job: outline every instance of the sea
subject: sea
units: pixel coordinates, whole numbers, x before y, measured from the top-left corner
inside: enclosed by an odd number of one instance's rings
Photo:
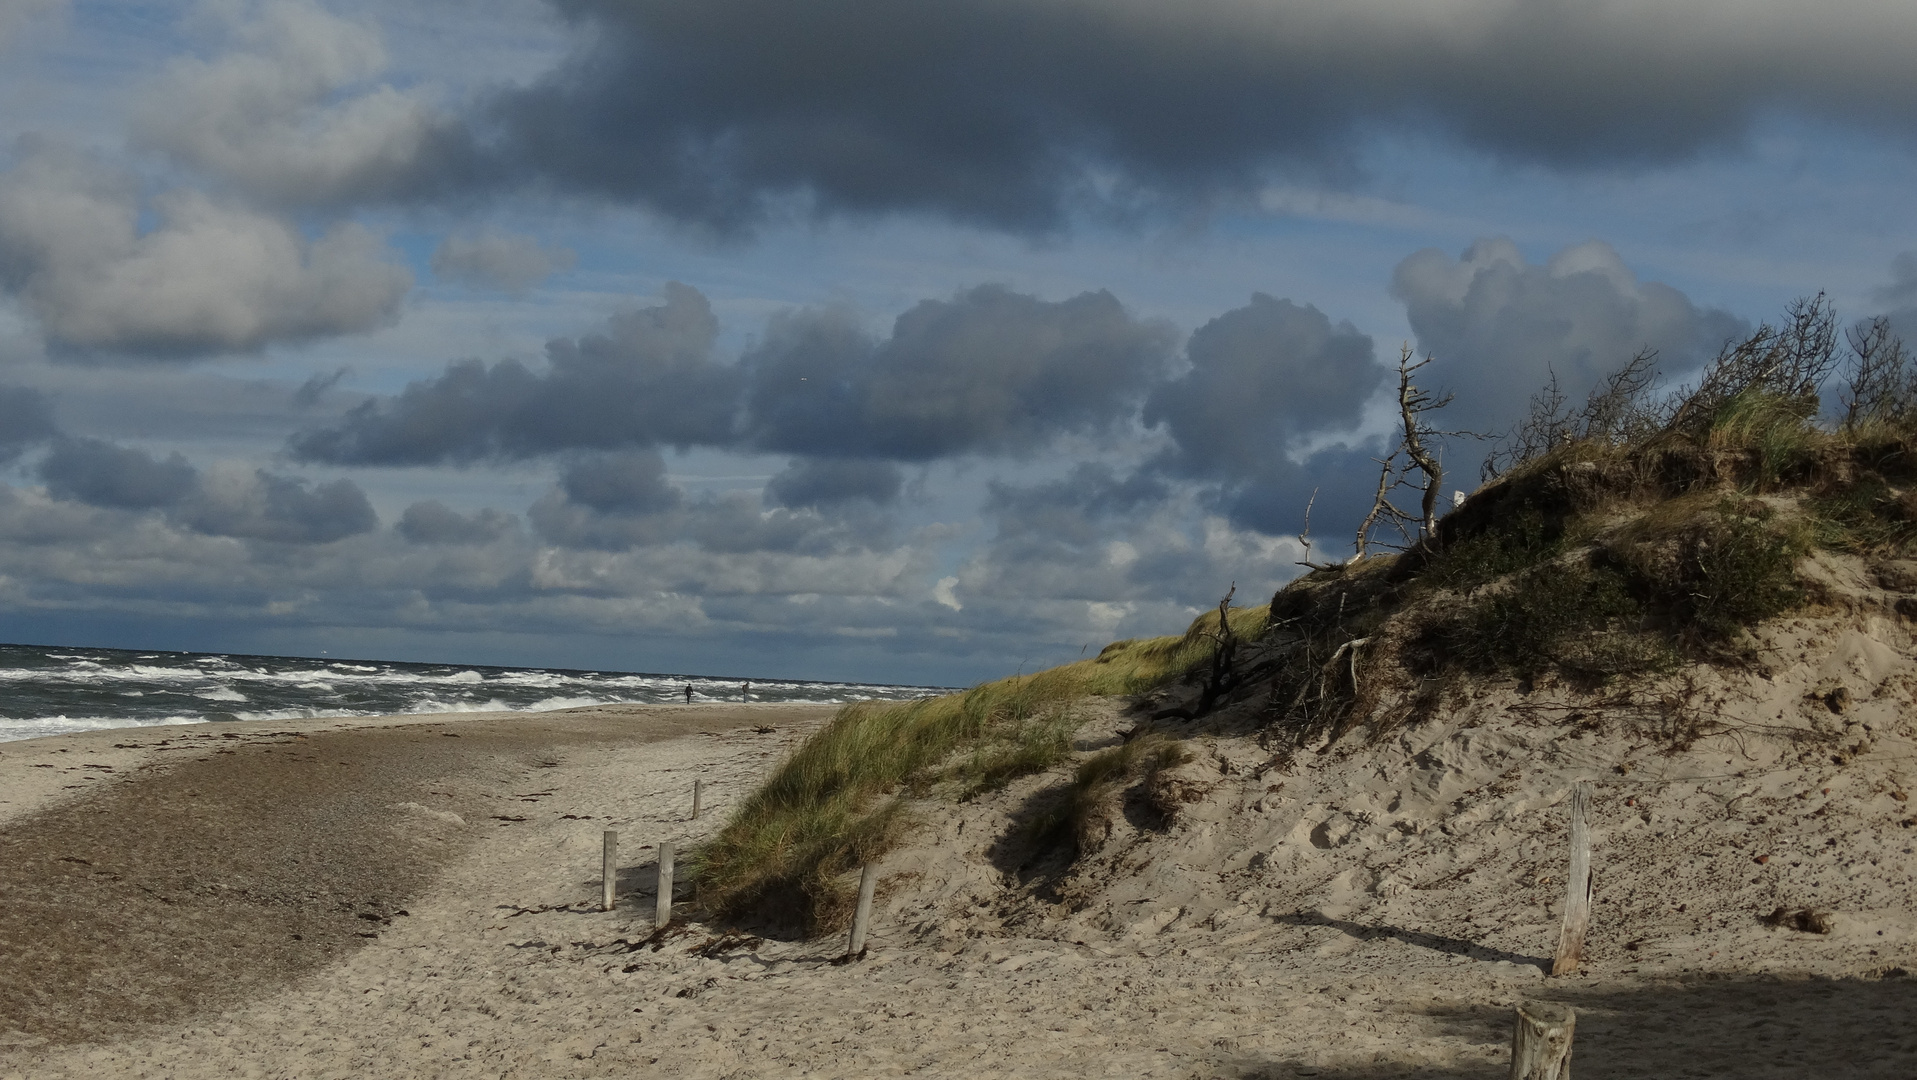
[[[127,727],[337,716],[541,710],[616,703],[685,703],[684,687],[692,686],[694,703],[754,701],[831,704],[865,700],[905,700],[948,692],[949,688],[860,683],[749,679],[693,675],[180,652],[144,651],[0,644],[0,742],[80,731]]]

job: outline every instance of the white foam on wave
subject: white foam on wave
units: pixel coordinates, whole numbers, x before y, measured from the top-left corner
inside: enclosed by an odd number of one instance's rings
[[[219,687],[212,690],[199,692],[195,695],[204,700],[226,702],[250,702],[249,698],[227,687]]]
[[[59,716],[22,719],[0,718],[0,742],[14,741],[81,732],[133,727],[192,725],[206,722],[203,717],[173,716],[134,720],[126,718],[102,717],[71,717]]]

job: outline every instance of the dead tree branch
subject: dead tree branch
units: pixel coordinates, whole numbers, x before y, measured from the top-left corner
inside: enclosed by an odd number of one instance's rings
[[[1388,522],[1399,528],[1409,547],[1423,541],[1434,533],[1443,474],[1442,462],[1432,446],[1440,438],[1473,434],[1438,430],[1427,422],[1426,415],[1444,408],[1453,400],[1450,393],[1435,396],[1419,387],[1412,376],[1433,362],[1431,355],[1416,361],[1410,344],[1403,345],[1398,366],[1399,381],[1397,399],[1401,428],[1398,441],[1391,453],[1382,459],[1379,486],[1354,542],[1354,562],[1364,559],[1376,528]],[[1415,514],[1398,507],[1390,496],[1399,487],[1411,487],[1419,492],[1419,508]],[[1414,471],[1422,476],[1421,482],[1410,479]]]

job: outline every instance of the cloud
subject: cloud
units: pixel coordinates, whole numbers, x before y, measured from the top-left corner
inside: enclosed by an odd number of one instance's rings
[[[179,518],[193,529],[212,535],[295,544],[323,544],[373,530],[379,522],[366,496],[352,481],[343,479],[319,484],[235,465],[212,467],[201,478],[198,490],[179,507]]]
[[[298,433],[290,443],[291,452],[300,459],[348,464],[422,464],[530,457],[568,450],[725,443],[731,440],[739,388],[739,372],[716,362],[711,353],[719,326],[704,295],[677,282],[666,285],[664,304],[613,315],[601,333],[547,343],[548,370],[539,373],[511,359],[488,366],[476,359],[454,363],[438,378],[410,384],[395,398],[366,401],[335,426]]]
[[[408,541],[416,544],[477,545],[489,543],[512,531],[517,521],[512,515],[490,508],[484,508],[470,515],[463,515],[435,500],[424,500],[408,505],[396,526],[397,531]]]
[[[576,259],[575,253],[565,249],[541,247],[534,237],[483,230],[473,234],[456,234],[447,237],[432,255],[431,266],[434,274],[444,280],[516,294],[523,294],[555,272],[572,267]]]
[[[1680,291],[1662,283],[1640,281],[1610,246],[1595,240],[1563,249],[1541,265],[1529,263],[1509,239],[1479,239],[1457,259],[1430,248],[1403,259],[1393,274],[1393,293],[1403,302],[1419,348],[1437,357],[1430,384],[1442,383],[1458,395],[1441,416],[1445,426],[1500,433],[1523,415],[1530,397],[1555,374],[1570,400],[1579,401],[1597,381],[1643,348],[1657,349],[1663,371],[1678,375],[1704,362],[1727,340],[1746,332],[1747,323],[1725,311],[1698,307]]]
[[[296,410],[307,410],[313,408],[351,372],[350,367],[342,366],[329,373],[317,373],[306,380],[295,390],[291,397],[291,403]]]
[[[409,272],[390,262],[382,243],[364,228],[345,222],[310,241],[285,221],[183,189],[164,193],[150,202],[158,223],[144,233],[139,229],[141,208],[134,179],[72,148],[36,138],[23,140],[19,164],[0,177],[0,289],[21,299],[59,354],[149,359],[182,359],[220,353],[251,352],[270,345],[369,330],[392,323],[412,282]]]
[[[1917,44],[1917,12],[1904,5],[1852,0],[1810,8],[1784,0],[1655,6],[1544,0],[1445,0],[1435,3],[1202,0],[1179,4],[1069,0],[962,0],[930,5],[847,0],[709,0],[693,7],[661,0],[552,0],[577,27],[578,50],[534,84],[500,91],[477,117],[503,178],[642,204],[676,218],[736,230],[786,211],[873,214],[920,212],[1017,231],[1059,229],[1076,207],[1255,196],[1270,180],[1344,178],[1360,141],[1380,131],[1437,132],[1497,158],[1572,169],[1667,162],[1740,142],[1754,118],[1776,109],[1901,132],[1917,115],[1917,77],[1906,59]]]
[[[1385,372],[1376,360],[1373,340],[1346,320],[1335,324],[1318,308],[1255,293],[1249,304],[1215,318],[1193,333],[1185,349],[1191,370],[1154,390],[1142,413],[1146,424],[1163,424],[1177,442],[1179,467],[1194,474],[1226,478],[1251,478],[1288,463],[1288,452],[1307,436],[1358,426],[1364,406],[1382,383]]]
[[[769,480],[765,489],[767,501],[773,505],[791,508],[819,508],[860,500],[879,505],[889,504],[897,499],[903,485],[903,475],[896,466],[886,462],[834,459],[796,459]]]
[[[935,582],[934,603],[963,606],[961,624],[981,633],[1027,622],[1027,639],[1053,634],[1094,634],[1099,642],[1137,632],[1163,633],[1213,605],[1235,582],[1240,600],[1256,604],[1299,572],[1300,546],[1292,538],[1274,538],[1232,526],[1224,517],[1204,512],[1201,495],[1191,485],[1171,483],[1145,472],[1125,474],[1099,463],[1082,463],[1064,479],[1031,485],[993,484],[982,514],[995,526],[992,537],[969,554],[952,583]]]
[[[1132,317],[1109,292],[1088,293],[1053,303],[991,284],[963,291],[950,300],[922,300],[895,320],[890,337],[874,341],[859,331],[846,312],[831,309],[795,312],[772,320],[761,344],[746,354],[748,434],[753,447],[775,451],[920,461],[963,453],[1022,453],[1039,449],[1063,432],[1100,432],[1133,415],[1137,402],[1168,365],[1176,337],[1169,326]]]
[[[773,552],[803,556],[816,556],[891,546],[891,524],[869,513],[830,514],[811,509],[761,508],[747,495],[738,492],[692,500],[666,477],[664,461],[655,451],[643,450],[591,455],[571,463],[562,473],[558,485],[530,508],[529,517],[539,537],[560,547],[612,551],[686,543],[711,553]]]
[[[132,127],[136,145],[164,152],[179,162],[213,176],[250,197],[276,203],[310,205],[413,196],[444,187],[461,168],[471,168],[463,123],[433,106],[422,94],[369,83],[387,67],[387,55],[376,29],[329,14],[308,2],[272,2],[242,6],[228,28],[234,48],[213,60],[175,58],[134,109]]]
[[[673,282],[662,304],[614,316],[603,333],[549,343],[547,370],[537,372],[515,361],[454,363],[437,379],[412,384],[395,398],[364,403],[335,426],[296,435],[290,449],[300,459],[347,464],[412,464],[535,456],[579,449],[697,445],[832,457],[919,461],[965,453],[1029,453],[1065,432],[1099,433],[1125,421],[1170,360],[1175,335],[1166,325],[1134,318],[1108,292],[1089,293],[1053,303],[991,285],[973,288],[949,300],[924,300],[896,319],[890,337],[876,340],[840,308],[801,310],[773,318],[760,342],[736,364],[723,364],[712,352],[719,328],[706,298],[696,290]]]
[[[677,508],[683,500],[683,493],[666,479],[664,461],[656,452],[645,451],[592,456],[567,468],[560,480],[560,486],[569,502],[599,511],[635,515],[657,514]]]
[[[50,496],[59,501],[118,511],[161,510],[171,522],[205,535],[295,544],[325,544],[377,528],[377,517],[362,489],[348,479],[316,484],[227,462],[201,472],[177,452],[162,460],[142,451],[91,438],[59,436],[37,468]]]
[[[48,401],[42,393],[35,389],[0,385],[0,463],[12,462],[31,446],[54,438],[57,432]]]
[[[178,451],[159,461],[147,453],[95,439],[66,437],[56,441],[50,454],[39,465],[39,474],[54,497],[100,507],[127,509],[146,509],[178,505],[197,490],[199,479],[198,472]]]
[[[9,46],[24,29],[35,20],[64,7],[66,0],[0,0],[0,51]]]

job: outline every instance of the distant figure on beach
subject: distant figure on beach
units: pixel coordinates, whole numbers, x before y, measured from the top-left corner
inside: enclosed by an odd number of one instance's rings
[[[749,701],[750,681],[744,681],[742,688],[742,701]]]
[[[691,685],[687,684],[684,689],[685,703],[691,705],[693,693],[693,689]]]

